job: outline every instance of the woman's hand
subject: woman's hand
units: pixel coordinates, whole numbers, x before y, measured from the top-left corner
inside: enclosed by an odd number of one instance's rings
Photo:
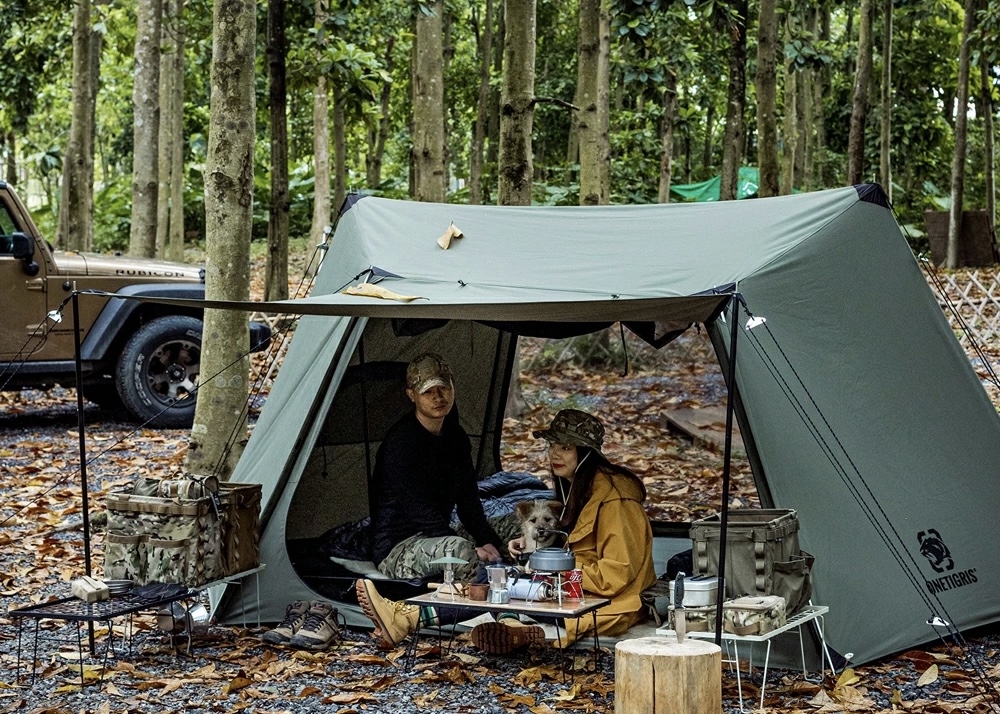
[[[525,538],[523,536],[518,538],[510,540],[508,544],[508,549],[512,556],[517,557],[523,554],[523,553],[526,548]]]
[[[493,545],[489,543],[476,548],[477,556],[485,563],[494,563],[502,560],[499,550]]]

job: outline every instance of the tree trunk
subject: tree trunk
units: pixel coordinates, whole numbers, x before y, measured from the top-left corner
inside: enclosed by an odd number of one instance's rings
[[[214,3],[209,140],[205,176],[206,245],[206,299],[245,300],[249,297],[249,249],[252,227],[255,129],[254,54],[256,31],[256,6],[251,3]],[[235,311],[205,310],[199,392],[186,465],[191,473],[228,478],[245,446],[249,364],[249,333],[245,314]]]
[[[737,0],[732,9],[738,14],[738,18],[731,28],[732,44],[730,52],[726,121],[723,142],[723,151],[720,190],[720,200],[733,200],[737,198],[739,170],[742,156],[743,118],[746,93],[746,80],[747,30],[748,4],[747,0]],[[706,138],[706,156],[710,158],[710,148],[711,136],[710,131]]]
[[[813,86],[816,80],[816,73],[814,69],[807,69],[799,72],[799,99],[798,104],[802,110],[801,115],[802,119],[799,129],[802,148],[802,160],[801,183],[806,191],[812,191],[814,187],[815,138],[814,131],[814,90]]]
[[[490,93],[490,69],[493,35],[493,0],[486,0],[485,11],[482,19],[479,46],[480,68],[480,82],[475,125],[470,160],[470,204],[478,205],[483,203],[482,168]]]
[[[345,128],[345,99],[342,92],[342,87],[339,83],[334,85],[333,98],[333,127],[334,149],[334,175],[333,179],[334,187],[333,201],[335,211],[341,211],[346,195],[346,151]]]
[[[986,209],[989,223],[995,234],[996,208],[995,153],[994,118],[993,114],[994,110],[992,101],[990,73],[986,62],[980,61],[981,78],[984,110],[984,139],[985,169]]]
[[[5,174],[7,183],[14,185],[17,181],[16,143],[16,138],[13,130],[9,130],[6,135],[7,154],[6,159]]]
[[[176,16],[177,8],[177,0],[162,0],[159,87],[160,118],[158,136],[158,178],[155,256],[162,259],[166,256],[170,211],[172,158],[173,152],[173,130],[176,124],[172,121],[173,113],[184,110],[173,105],[176,62],[175,57],[179,50],[175,40],[175,30],[179,23]]]
[[[154,257],[156,244],[157,202],[159,173],[158,168],[158,141],[160,112],[159,101],[159,64],[161,25],[161,0],[138,0],[137,5],[137,32],[136,36],[133,99],[134,124],[133,139],[132,201],[129,254],[138,257]]]
[[[177,51],[173,57],[174,63],[172,88],[173,92],[172,101],[173,110],[167,119],[173,126],[171,133],[173,138],[171,156],[170,203],[167,258],[174,261],[182,261],[184,257],[184,146],[183,112],[184,90],[184,49],[185,41],[183,20],[184,0],[174,0],[176,4],[176,21],[173,29]]]
[[[329,110],[329,97],[326,77],[321,75],[317,78],[313,93],[313,146],[314,168],[314,194],[313,213],[310,234],[311,245],[317,245],[324,241],[324,231],[331,221],[330,190]],[[328,0],[316,0],[314,27],[322,27],[326,20],[328,9]]]
[[[783,173],[779,190],[780,195],[788,195],[792,193],[792,188],[797,178],[795,174],[796,156],[798,145],[797,73],[793,59],[789,58],[785,60],[785,71],[783,85],[784,100],[783,105],[783,153],[782,157],[783,167]],[[793,38],[794,14],[790,7],[786,14],[785,43],[790,43]]]
[[[384,152],[389,130],[390,116],[390,102],[392,83],[387,81],[382,84],[380,96],[380,117],[376,126],[373,130],[373,135],[369,137],[369,152],[366,163],[366,181],[369,188],[376,189],[381,183],[381,175]],[[386,42],[386,47],[384,63],[386,73],[391,74],[393,66],[393,50],[395,42],[395,37],[387,37]]]
[[[535,39],[535,0],[505,0],[506,36],[504,54],[505,71],[503,76],[500,117],[499,180],[498,205],[530,205],[533,168],[532,137],[534,93]]]
[[[270,187],[271,191],[268,224],[268,253],[265,272],[265,300],[283,300],[288,298],[288,251],[290,199],[289,189],[287,119],[286,58],[287,54],[286,31],[286,0],[268,0],[267,13],[267,55],[269,78],[270,159]]]
[[[661,154],[658,199],[659,203],[669,203],[672,168],[672,163],[674,136],[674,123],[676,112],[677,95],[676,86],[676,74],[668,68],[665,76],[664,107],[661,132]]]
[[[857,62],[857,68],[854,84],[849,134],[847,183],[856,186],[864,181],[864,140],[868,93],[871,82],[872,68],[872,28],[873,0],[861,0]]]
[[[500,87],[495,82],[491,86],[487,134],[488,142],[486,154],[486,161],[488,172],[488,179],[484,182],[483,197],[483,203],[491,203],[495,191],[498,185],[498,169],[500,126],[500,106],[501,94]],[[493,77],[502,77],[505,48],[506,24],[503,0],[500,1],[497,11],[497,33],[495,37],[493,52]]]
[[[777,148],[776,69],[777,29],[776,0],[761,0],[759,8],[757,68],[756,73],[758,146],[759,184],[758,195],[762,197],[777,196],[779,191],[779,169]]]
[[[827,86],[829,69],[825,67],[817,71],[816,79],[814,83],[814,122],[816,130],[816,141],[814,174],[816,185],[821,188],[826,186],[826,141],[825,114],[823,104],[824,93]],[[829,43],[830,35],[830,11],[825,2],[821,2],[818,9],[820,30],[819,35],[821,41]]]
[[[443,202],[446,194],[446,179],[444,153],[443,43],[442,37],[444,5],[442,0],[428,0],[429,14],[417,9],[414,48],[415,59],[412,72],[413,96],[413,141],[412,152],[414,168],[414,180],[413,195],[416,200],[423,201]]]
[[[880,168],[880,182],[890,201],[892,200],[891,154],[891,124],[892,102],[891,77],[892,34],[893,20],[893,0],[883,0],[883,27],[881,89]]]
[[[608,204],[609,186],[608,172],[609,150],[607,128],[608,124],[609,94],[608,78],[609,64],[609,16],[601,0],[581,0],[579,7],[578,73],[576,97],[580,110],[576,114],[576,131],[579,150],[579,205],[604,205]]]
[[[69,140],[65,152],[56,242],[59,246],[73,250],[89,250],[92,245],[92,229],[93,159],[91,98],[92,94],[91,11],[91,0],[77,0],[74,14],[73,33],[72,102],[72,113]],[[13,140],[10,155],[13,156]]]
[[[715,117],[715,105],[711,100],[710,93],[706,91],[705,95],[705,99],[708,104],[705,121],[705,128],[701,166],[702,170],[707,173],[712,164],[713,142],[713,133]],[[641,107],[636,109],[641,111]]]
[[[970,35],[973,29],[976,6],[976,0],[966,0],[960,53],[957,92],[957,109],[955,115],[955,143],[952,168],[951,185],[951,202],[946,260],[946,267],[953,269],[958,267],[960,252],[960,236],[964,198],[964,185],[967,142],[968,92],[970,65]]]

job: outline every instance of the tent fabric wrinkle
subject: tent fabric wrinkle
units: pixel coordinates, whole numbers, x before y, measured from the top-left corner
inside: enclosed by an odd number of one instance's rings
[[[460,421],[469,434],[481,478],[502,470],[499,442],[518,333],[573,334],[618,321],[657,341],[695,322],[706,326],[725,374],[731,339],[726,314],[733,295],[742,302],[733,406],[763,504],[798,511],[801,547],[817,556],[813,577],[815,601],[831,608],[826,620],[827,642],[860,663],[937,639],[926,620],[935,614],[963,629],[999,621],[1000,491],[995,487],[1000,469],[1000,420],[912,254],[880,188],[869,185],[748,201],[600,207],[508,207],[421,203],[366,197],[356,199],[342,215],[309,298],[268,303],[170,302],[193,306],[304,314],[233,480],[263,484],[267,518],[261,533],[261,602],[232,588],[217,614],[230,621],[240,612],[278,622],[289,600],[331,597],[351,624],[366,623],[359,609],[336,594],[350,591],[350,571],[317,580],[297,548],[322,532],[368,515],[368,465],[388,427],[409,407],[396,374],[415,354],[439,351],[453,367]],[[407,304],[339,294],[369,269],[392,291],[428,298]],[[452,221],[466,236],[443,252],[434,241]],[[381,367],[360,372],[362,335],[365,363]],[[767,321],[746,331],[750,315]],[[946,551],[947,563],[930,557]]]

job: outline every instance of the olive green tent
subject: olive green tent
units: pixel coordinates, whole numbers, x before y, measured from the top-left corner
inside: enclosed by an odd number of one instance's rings
[[[718,201],[720,197],[721,176],[716,176],[705,181],[688,184],[671,184],[670,191],[685,200],[699,202]],[[736,199],[750,198],[756,196],[759,184],[759,170],[754,167],[739,167]]]
[[[405,408],[400,370],[415,353],[433,348],[454,364],[462,423],[471,436],[477,465],[483,476],[500,469],[498,442],[517,334],[573,334],[621,321],[651,339],[692,323],[705,323],[724,363],[728,356],[733,301],[741,299],[735,376],[739,424],[764,506],[797,509],[803,548],[816,555],[813,601],[830,606],[826,636],[834,648],[862,662],[936,638],[931,617],[963,629],[998,620],[1000,525],[1000,421],[909,249],[879,187],[868,185],[785,197],[716,203],[566,208],[466,206],[355,198],[347,204],[310,298],[268,305],[266,309],[305,314],[233,479],[264,484],[260,609],[251,588],[225,593],[221,613],[232,620],[241,609],[266,621],[279,621],[289,600],[321,596],[350,598],[350,582],[323,588],[321,578],[310,578],[291,545],[367,514],[367,478],[383,432]],[[343,294],[341,289],[366,281],[416,299],[406,302]],[[452,221],[465,233],[446,251],[435,242]],[[350,622],[365,622],[356,607],[343,605]]]

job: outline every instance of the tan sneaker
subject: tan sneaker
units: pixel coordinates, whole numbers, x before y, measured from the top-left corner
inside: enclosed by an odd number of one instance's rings
[[[473,643],[476,647],[486,653],[504,655],[526,647],[535,642],[543,641],[545,637],[543,628],[536,625],[527,625],[514,619],[506,618],[498,622],[491,622],[479,624],[472,630],[471,635]]]
[[[358,601],[365,614],[374,624],[376,628],[375,636],[380,636],[386,645],[395,646],[409,635],[418,629],[420,616],[420,606],[410,605],[402,601],[391,601],[379,595],[372,580],[360,579],[356,583],[356,590]]]
[[[330,603],[319,601],[312,603],[301,626],[289,642],[290,646],[314,651],[325,649],[340,638],[340,628],[336,620],[337,611]]]
[[[287,605],[285,618],[279,625],[264,634],[261,638],[266,642],[277,645],[287,644],[302,626],[311,605],[308,601],[299,600]]]

